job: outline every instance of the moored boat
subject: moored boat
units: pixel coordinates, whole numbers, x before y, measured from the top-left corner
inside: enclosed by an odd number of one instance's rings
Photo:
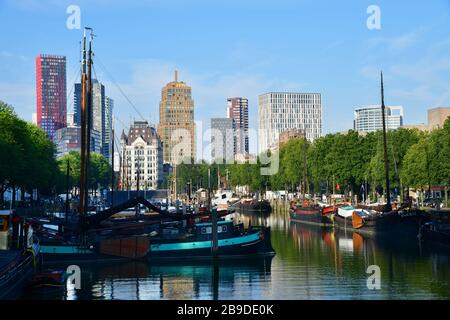
[[[421,225],[419,234],[419,238],[422,242],[426,243],[430,243],[447,246],[450,246],[450,212],[436,212],[432,214],[431,220]]]
[[[243,199],[233,205],[231,207],[240,213],[257,213],[268,214],[272,212],[272,208],[269,201],[265,200],[247,199]]]
[[[269,227],[250,227],[245,231],[242,223],[235,226],[233,220],[223,220],[218,222],[218,256],[223,259],[236,258],[248,258],[249,256],[268,255],[273,255],[274,251],[271,244]],[[192,237],[188,237],[182,241],[168,241],[164,239],[151,239],[148,257],[151,261],[155,259],[211,259],[212,243],[212,224],[208,222],[195,225],[192,231]]]
[[[34,242],[33,233],[32,229],[18,217],[11,217],[9,212],[2,211],[0,214],[0,300],[4,300],[15,299],[20,296],[23,290],[30,282],[38,265],[39,257],[39,245]]]
[[[337,227],[347,230],[347,229],[359,232],[367,235],[390,236],[407,236],[414,238],[418,232],[420,218],[415,213],[411,214],[397,210],[392,210],[388,212],[380,212],[373,210],[369,210],[357,208],[350,206],[345,206],[338,209],[333,218],[334,224]]]
[[[168,226],[157,232],[135,236],[109,238],[83,246],[72,244],[63,245],[56,243],[54,245],[48,244],[41,246],[44,258],[44,263],[55,263],[79,261],[98,261],[96,262],[148,259],[152,261],[164,259],[210,259],[212,255],[212,222],[195,224],[193,228],[187,229],[182,227]],[[246,258],[250,256],[273,255],[274,251],[271,245],[270,234],[270,228],[264,227],[254,227],[244,230],[243,224],[234,225],[233,220],[223,220],[218,222],[218,256],[223,259],[232,258]]]
[[[331,216],[334,211],[333,207],[329,206],[323,207],[314,204],[309,201],[304,201],[301,203],[295,200],[290,203],[289,213],[291,220],[296,222],[300,222],[310,224],[314,224],[326,226],[332,226],[333,222],[332,221]]]

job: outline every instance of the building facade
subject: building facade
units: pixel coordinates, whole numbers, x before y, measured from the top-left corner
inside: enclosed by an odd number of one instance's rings
[[[211,118],[211,161],[218,163],[227,163],[227,161],[234,161],[235,155],[235,121],[230,118]]]
[[[161,95],[161,99],[159,113],[159,120],[158,133],[161,139],[163,146],[163,157],[164,163],[168,163],[174,165],[186,159],[196,159],[195,127],[194,116],[194,102],[192,98],[191,87],[187,86],[185,82],[178,81],[178,74],[175,70],[175,79],[162,88]]]
[[[41,54],[36,57],[36,82],[37,104],[37,125],[44,130],[49,138],[52,139],[55,131],[66,126],[67,101],[66,92],[66,56]]]
[[[112,116],[114,101],[105,94],[105,87],[102,83],[95,79],[92,79],[92,101],[91,128],[101,133],[101,153],[111,162],[112,128]],[[76,82],[74,89],[74,124],[81,127],[81,84]]]
[[[421,131],[431,131],[434,129],[441,128],[443,127],[445,122],[450,115],[450,107],[444,108],[446,107],[439,107],[437,108],[429,109],[428,112],[428,120],[427,124],[422,123],[422,124],[403,125],[402,127],[408,129],[417,129]]]
[[[303,139],[304,137],[304,132],[301,130],[297,129],[293,129],[291,130],[287,130],[279,134],[279,146],[281,146],[287,143],[291,140],[296,139]]]
[[[53,141],[56,146],[56,157],[60,158],[67,154],[71,151],[76,151],[80,152],[81,148],[81,126],[68,126],[57,130],[54,134]],[[91,152],[101,153],[101,137],[100,133],[96,130],[91,130],[91,141],[90,146]]]
[[[102,153],[111,163],[113,154],[112,145],[112,140],[114,139],[113,134],[113,118],[114,100],[106,96],[105,99],[105,106],[103,115],[102,128],[103,133],[102,136]]]
[[[234,120],[234,125],[235,130],[234,147],[234,154],[244,155],[242,156],[248,155],[249,151],[249,137],[248,132],[249,128],[248,107],[248,99],[241,97],[236,97],[232,98],[227,98],[227,117]]]
[[[444,108],[446,107],[439,107],[437,108],[429,109],[428,112],[428,124],[429,130],[437,129],[439,128],[443,128],[445,122],[450,116],[450,107]]]
[[[381,105],[373,105],[375,106],[370,106],[358,108],[355,109],[354,116],[354,130],[358,132],[373,132],[383,129]],[[386,130],[393,130],[397,129],[403,125],[403,106],[386,106],[385,118],[386,120]]]
[[[271,92],[259,96],[258,106],[259,130],[259,153],[267,151],[269,149],[276,149],[279,142],[279,135],[283,132],[289,130],[301,130],[305,132],[307,140],[313,141],[321,136],[322,132],[322,102],[320,93],[299,93],[277,92]]]
[[[163,158],[161,142],[155,128],[151,127],[146,121],[135,121],[129,130],[128,136],[122,131],[121,140],[121,162],[120,183],[122,190],[137,190],[139,180],[139,190],[156,190],[162,182],[163,174]]]

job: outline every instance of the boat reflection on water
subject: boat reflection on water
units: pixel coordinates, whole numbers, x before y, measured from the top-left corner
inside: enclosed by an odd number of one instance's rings
[[[241,290],[246,290],[248,294],[255,296],[255,299],[259,297],[262,283],[266,283],[271,273],[271,267],[273,256],[266,256],[257,258],[238,260],[224,260],[217,263],[211,262],[186,262],[154,263],[143,261],[138,261],[115,264],[100,264],[80,265],[81,273],[81,289],[77,290],[74,286],[68,283],[65,292],[58,297],[52,297],[46,296],[45,299],[82,300],[110,299],[127,300],[141,300],[164,299],[174,300],[183,299],[221,299],[221,292],[226,292],[227,297],[236,291],[236,300]],[[55,264],[54,269],[63,269],[67,266]],[[39,299],[39,297],[25,297],[28,298]]]
[[[383,300],[406,299],[450,299],[450,252],[442,250],[436,247],[422,246],[420,242],[401,238],[385,240],[360,234],[349,230],[336,229],[291,222],[285,214],[273,212],[270,216],[235,214],[233,218],[246,224],[270,226],[272,246],[276,252],[276,256],[263,259],[249,259],[222,261],[216,265],[209,262],[184,262],[157,264],[151,262],[135,262],[106,265],[80,265],[82,274],[80,290],[76,290],[72,285],[68,285],[64,293],[53,297],[53,299],[122,299],[127,300],[144,299],[221,299],[225,300],[280,299],[324,299],[328,300],[351,299],[379,299]],[[367,269],[373,265],[379,266],[381,273],[381,290],[370,290],[367,285],[368,276]]]

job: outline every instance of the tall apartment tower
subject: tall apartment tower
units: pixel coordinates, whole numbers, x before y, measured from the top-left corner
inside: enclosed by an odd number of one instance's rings
[[[236,97],[232,98],[227,98],[227,117],[233,119],[235,131],[234,152],[235,155],[241,155],[245,156],[249,154],[249,143],[248,130],[249,126],[248,111],[248,99],[241,97]]]
[[[91,129],[100,133],[101,139],[101,153],[110,161],[111,156],[112,122],[113,100],[105,95],[105,87],[102,83],[95,79],[92,79],[92,104],[91,125]],[[74,90],[74,124],[81,127],[81,84],[76,82]]]
[[[373,132],[383,129],[382,114],[381,105],[375,105],[373,106],[368,106],[355,109],[354,116],[354,130],[358,132]],[[393,130],[397,129],[403,125],[403,106],[386,106],[386,114],[385,112],[386,120],[386,128],[389,130]]]
[[[103,135],[102,136],[102,154],[111,162],[113,154],[112,145],[112,140],[114,139],[112,129],[113,131],[113,119],[112,119],[114,104],[114,100],[106,95],[105,97],[105,105],[102,124]]]
[[[66,56],[39,54],[36,58],[36,81],[37,103],[37,125],[42,128],[50,139],[53,139],[55,131],[66,126],[67,103],[66,92]]]
[[[158,133],[163,144],[163,157],[164,163],[169,163],[174,165],[188,158],[196,159],[195,129],[194,114],[194,102],[191,93],[191,87],[187,86],[185,82],[178,81],[178,73],[176,70],[174,80],[162,88],[159,117]]]
[[[277,148],[279,141],[279,135],[284,132],[290,130],[301,130],[305,132],[307,140],[313,141],[321,136],[322,132],[322,102],[320,93],[304,93],[282,92],[271,92],[259,96],[259,116],[259,152],[264,152],[268,150]]]

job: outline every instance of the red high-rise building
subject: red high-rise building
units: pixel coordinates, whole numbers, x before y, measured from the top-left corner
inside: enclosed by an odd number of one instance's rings
[[[37,103],[37,123],[46,133],[49,138],[52,139],[55,131],[66,126],[67,107],[66,88],[66,56],[40,54],[36,58],[36,81]]]

